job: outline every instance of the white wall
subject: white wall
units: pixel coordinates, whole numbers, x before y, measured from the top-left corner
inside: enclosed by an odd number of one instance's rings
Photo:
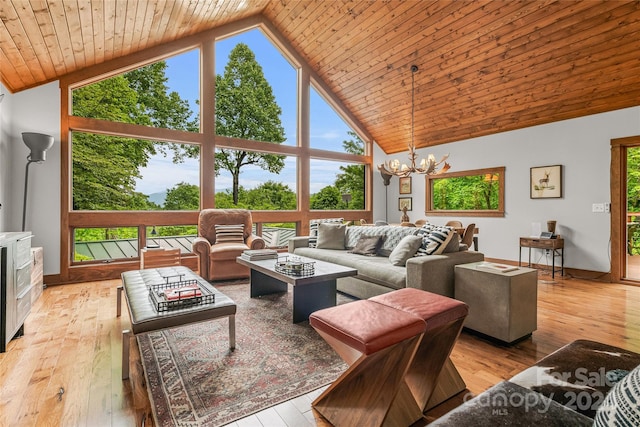
[[[12,100],[12,96],[4,86],[0,82],[0,94],[4,94],[3,98],[0,102],[0,231],[6,231],[10,230],[10,220],[11,222],[9,207],[11,206],[10,201],[12,194],[10,183],[12,175],[12,164],[11,157],[10,131],[12,119],[11,109]]]
[[[10,198],[7,202],[7,208],[10,220],[2,225],[4,231],[17,231],[21,229],[25,171],[29,150],[23,142],[21,132],[37,132],[54,136],[54,145],[46,154],[46,161],[41,164],[32,163],[29,168],[28,193],[26,215],[26,230],[33,232],[32,246],[43,246],[44,274],[60,274],[60,119],[60,91],[58,82],[53,82],[42,86],[11,95],[9,105],[11,110],[9,116],[10,124],[6,139],[11,148],[8,156],[11,160],[12,166],[9,178]],[[5,162],[4,156],[0,163],[3,167]]]
[[[610,213],[592,213],[592,203],[610,202],[610,139],[640,135],[640,107],[626,109],[461,141],[418,151],[420,158],[432,153],[438,158],[448,153],[452,171],[456,171],[505,166],[505,206],[506,214],[504,218],[468,217],[427,217],[430,222],[443,224],[450,219],[459,219],[466,224],[474,221],[480,229],[479,240],[480,250],[486,257],[518,261],[519,237],[531,235],[532,223],[539,222],[546,231],[546,220],[557,220],[557,233],[565,237],[565,267],[604,272],[610,270]],[[563,197],[559,199],[530,199],[529,191],[530,167],[563,164]],[[417,175],[412,178],[413,211],[408,213],[412,221],[425,217],[425,178]],[[401,214],[397,208],[399,194],[398,179],[394,177],[389,188],[388,207],[392,222],[398,222]],[[375,164],[394,158],[407,162],[407,152],[389,156],[375,157]],[[384,212],[375,204],[374,218],[384,217]],[[532,256],[535,262],[543,253],[536,251]],[[526,260],[527,250],[523,249],[522,256]],[[377,180],[380,185],[382,180],[378,173]],[[547,262],[545,257],[540,262]]]

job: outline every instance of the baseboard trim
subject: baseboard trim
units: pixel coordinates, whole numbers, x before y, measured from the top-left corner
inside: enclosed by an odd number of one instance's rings
[[[607,283],[611,283],[612,281],[610,272],[603,272],[570,268],[564,267],[564,276],[560,276],[559,266],[556,265],[556,269],[555,277],[560,278],[574,278]],[[544,264],[532,264],[532,268],[536,268],[542,273],[551,276],[551,267]],[[494,262],[517,266],[518,262],[509,260],[505,260],[494,258],[484,258],[490,262]],[[526,262],[521,265],[526,266]]]

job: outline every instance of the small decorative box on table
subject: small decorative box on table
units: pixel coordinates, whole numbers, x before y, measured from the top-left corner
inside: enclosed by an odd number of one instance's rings
[[[160,283],[152,283],[148,285],[150,297],[154,303],[154,307],[157,312],[161,312],[190,306],[200,304],[208,304],[215,303],[215,294],[207,288],[201,287],[196,279],[186,279],[184,274],[163,276],[164,282]]]
[[[507,343],[512,343],[528,336],[537,329],[537,270],[524,267],[497,268],[494,272],[484,261],[455,266],[455,299],[465,302],[469,305],[469,314],[465,321],[465,327]]]
[[[315,261],[306,261],[301,258],[293,256],[285,256],[277,259],[275,266],[275,271],[285,274],[299,277],[315,275]]]

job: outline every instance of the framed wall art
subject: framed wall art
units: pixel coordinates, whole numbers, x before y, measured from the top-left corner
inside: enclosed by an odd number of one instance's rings
[[[550,165],[552,166],[532,167],[530,169],[530,199],[551,198],[562,198],[562,165]]]
[[[401,211],[406,207],[407,211],[411,211],[412,209],[412,198],[410,197],[400,197],[398,200],[399,204],[398,205],[398,210]]]
[[[411,179],[413,179],[409,176],[410,177],[403,177],[399,178],[399,193],[402,194],[411,194],[412,190],[411,185],[412,187],[412,183]]]

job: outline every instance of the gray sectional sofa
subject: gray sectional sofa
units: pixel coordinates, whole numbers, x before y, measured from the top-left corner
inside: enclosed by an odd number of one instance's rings
[[[454,265],[484,260],[484,254],[459,247],[457,234],[451,241],[444,253],[437,255],[413,256],[406,261],[406,266],[393,265],[388,258],[393,250],[405,236],[417,233],[418,228],[394,226],[350,226],[345,228],[344,249],[326,249],[309,246],[309,237],[297,237],[290,240],[288,249],[290,253],[354,268],[358,270],[357,276],[337,280],[338,291],[360,298],[365,299],[397,289],[408,287],[416,288],[454,298]],[[382,245],[377,252],[377,257],[350,253],[362,236],[383,236]]]

